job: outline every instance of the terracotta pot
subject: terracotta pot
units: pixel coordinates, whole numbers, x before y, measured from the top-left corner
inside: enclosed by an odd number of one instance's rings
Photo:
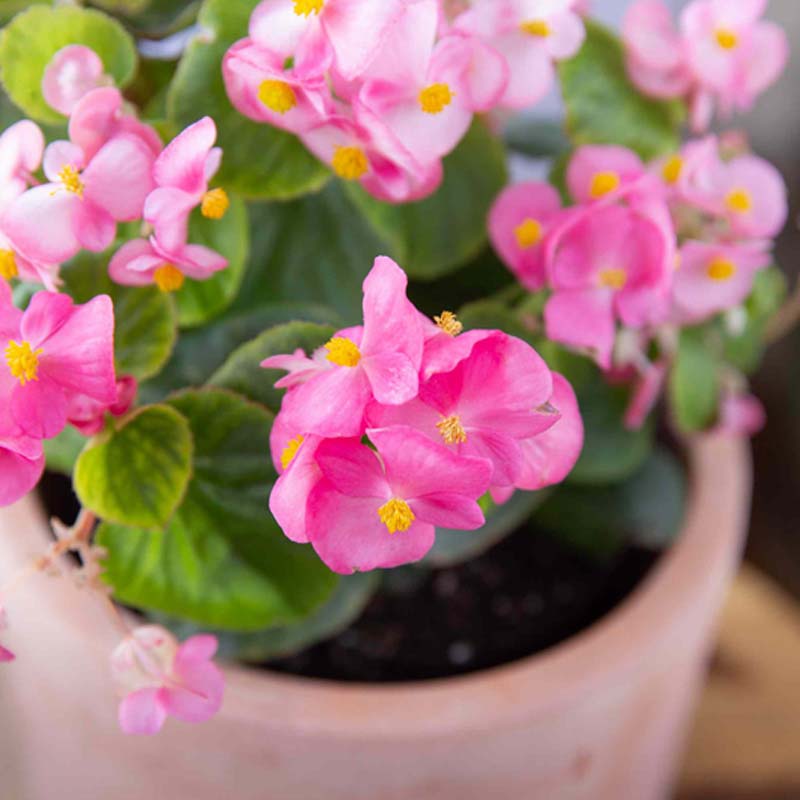
[[[62,580],[38,578],[12,597],[13,628],[6,637],[19,659],[0,671],[0,781],[2,796],[19,800],[160,800],[166,798],[261,800],[488,800],[574,799],[599,800],[651,800],[667,798],[709,651],[715,617],[738,561],[746,525],[750,491],[749,457],[745,441],[714,437],[693,443],[689,449],[693,490],[684,532],[677,544],[625,603],[589,630],[540,655],[473,676],[405,685],[342,685],[274,675],[230,666],[224,711],[210,723],[191,727],[171,720],[157,738],[127,738],[116,729],[114,693],[106,662],[118,636],[94,599]],[[36,551],[47,532],[40,508],[31,498],[0,513],[0,569],[5,576]]]

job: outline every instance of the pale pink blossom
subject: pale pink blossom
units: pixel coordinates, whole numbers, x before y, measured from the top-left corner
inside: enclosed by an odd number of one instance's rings
[[[94,50],[83,45],[74,44],[63,47],[55,53],[45,69],[42,81],[42,93],[46,102],[54,109],[64,115],[69,116],[78,102],[93,89],[109,84],[113,81],[104,71],[103,62]]]

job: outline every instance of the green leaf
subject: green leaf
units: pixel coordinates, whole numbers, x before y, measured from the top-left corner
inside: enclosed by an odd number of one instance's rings
[[[203,390],[182,392],[169,402],[189,422],[194,440],[194,472],[184,500],[163,532],[105,524],[101,525],[97,542],[108,550],[106,577],[122,602],[222,629],[251,631],[303,620],[328,599],[338,580],[318,559],[311,548],[289,542],[266,510],[274,474],[269,457],[269,433],[272,415],[265,409],[223,390]]]
[[[218,130],[218,144],[225,150],[217,181],[224,187],[251,199],[286,199],[317,190],[329,179],[330,174],[327,168],[306,150],[297,137],[273,127],[251,121],[236,111],[227,98],[221,71],[222,58],[229,47],[237,40],[247,36],[249,18],[258,0],[205,0],[198,17],[200,31],[189,44],[180,63],[168,95],[167,106],[170,119],[182,128],[208,114],[215,120]]]
[[[268,370],[260,367],[261,362],[268,356],[291,353],[300,347],[308,355],[328,341],[336,330],[332,327],[302,322],[291,322],[268,330],[235,350],[209,381],[209,385],[229,389],[265,406],[275,413],[279,412],[284,390],[274,388],[275,382],[287,373],[281,370]]]
[[[484,122],[478,119],[453,153],[444,159],[444,179],[439,189],[430,197],[418,202],[396,205],[381,202],[371,197],[358,184],[347,184],[348,193],[369,220],[378,234],[390,244],[389,254],[401,265],[410,277],[429,280],[449,274],[478,254],[487,243],[486,217],[495,198],[507,181],[505,151],[501,142],[489,132]]]
[[[42,442],[46,458],[47,469],[71,477],[77,460],[86,443],[87,439],[71,426],[67,426],[57,437]]]
[[[228,267],[207,280],[201,281],[187,279],[181,289],[175,295],[180,325],[186,327],[201,325],[224,311],[235,299],[243,279],[249,251],[249,227],[245,203],[240,198],[230,196],[230,206],[222,219],[216,220],[203,217],[200,213],[195,213],[190,217],[189,240],[194,244],[204,245],[222,254],[229,262]]]
[[[678,101],[660,101],[647,98],[638,92],[627,77],[623,47],[617,36],[597,23],[586,21],[587,38],[578,54],[558,66],[567,115],[566,120],[567,131],[575,144],[613,144],[629,147],[646,159],[675,152],[680,144],[680,131],[686,108]]]
[[[159,405],[144,407],[110,426],[90,441],[77,460],[74,477],[75,491],[83,505],[104,519],[113,522],[150,528],[163,526],[175,511],[183,497],[191,475],[192,439],[188,423],[178,412],[169,406]]]
[[[55,53],[66,45],[80,44],[90,47],[101,59],[107,73],[111,75],[118,86],[124,87],[134,75],[137,62],[136,48],[132,39],[120,24],[104,13],[75,6],[60,5],[54,8],[36,5],[17,16],[4,28],[0,40],[0,77],[11,99],[30,117],[43,122],[63,123],[64,117],[46,103],[41,91],[41,83],[46,67]]]
[[[669,376],[669,396],[672,412],[679,429],[684,432],[694,432],[708,428],[714,421],[717,413],[720,387],[718,362],[706,339],[707,333],[704,327],[684,329],[681,333],[678,352]]]

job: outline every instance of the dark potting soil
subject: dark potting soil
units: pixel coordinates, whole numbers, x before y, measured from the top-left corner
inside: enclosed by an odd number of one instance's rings
[[[337,681],[388,682],[433,679],[474,672],[518,660],[554,646],[592,625],[625,600],[654,565],[659,553],[633,545],[603,559],[587,556],[545,533],[522,528],[480,556],[458,566],[430,571],[411,567],[385,572],[382,586],[357,621],[343,633],[291,657],[272,661],[264,666],[274,671]],[[67,479],[47,474],[40,489],[48,512],[69,523],[79,510]]]

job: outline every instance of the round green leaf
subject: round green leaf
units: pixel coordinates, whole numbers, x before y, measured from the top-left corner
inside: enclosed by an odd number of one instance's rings
[[[705,327],[683,329],[681,333],[678,354],[674,361],[669,378],[669,397],[673,416],[680,430],[687,432],[693,432],[705,429],[712,424],[717,414],[720,388],[719,362],[712,348],[713,340],[706,341],[707,331]]]
[[[30,117],[43,122],[61,123],[65,118],[46,103],[41,91],[41,83],[47,65],[57,51],[69,44],[82,44],[94,50],[102,60],[106,72],[111,75],[118,86],[124,87],[134,75],[137,62],[136,48],[132,39],[120,24],[102,12],[69,5],[52,6],[36,5],[16,16],[4,29],[0,38],[0,77],[11,99]]]
[[[108,428],[92,440],[77,459],[74,476],[75,491],[83,505],[104,519],[117,523],[147,527],[160,527],[166,523],[181,501],[189,481],[191,470],[192,440],[188,422],[170,406],[145,406]]]

